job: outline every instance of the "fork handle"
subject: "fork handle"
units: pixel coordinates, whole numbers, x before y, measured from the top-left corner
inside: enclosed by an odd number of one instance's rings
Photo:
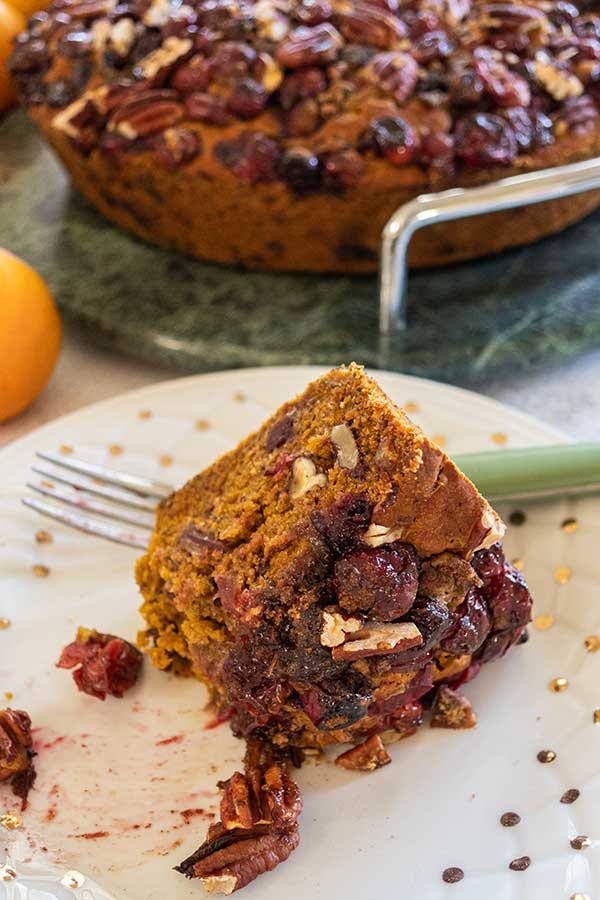
[[[455,462],[475,484],[482,494],[496,500],[524,498],[540,496],[559,496],[571,491],[576,493],[600,489],[600,443],[579,443],[467,454],[455,456]]]

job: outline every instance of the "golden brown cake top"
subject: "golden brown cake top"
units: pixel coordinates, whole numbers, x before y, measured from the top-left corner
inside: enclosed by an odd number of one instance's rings
[[[343,191],[361,184],[370,166],[384,167],[392,184],[414,185],[462,182],[465,173],[544,164],[556,141],[584,138],[597,127],[600,44],[600,19],[582,2],[579,6],[564,0],[529,0],[523,3],[440,0],[243,0],[54,0],[48,11],[36,14],[17,43],[11,65],[26,104],[52,111],[54,127],[67,135],[84,155],[98,151],[117,159],[127,152],[151,151],[160,167],[173,171],[210,155],[218,171],[252,182],[282,181],[294,192]]]

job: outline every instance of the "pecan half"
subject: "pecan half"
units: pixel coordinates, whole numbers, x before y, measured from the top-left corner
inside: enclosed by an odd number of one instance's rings
[[[466,729],[474,727],[477,723],[477,718],[468,699],[459,693],[446,686],[442,686],[438,691],[433,710],[430,726],[455,729]]]
[[[302,26],[293,31],[279,47],[276,54],[277,62],[282,66],[288,68],[302,68],[308,66],[321,65],[336,59],[343,44],[343,40],[339,32],[327,22],[311,28]]]
[[[415,624],[410,622],[401,623],[367,623],[359,630],[351,634],[342,645],[333,648],[332,655],[334,660],[350,660],[372,656],[396,653],[421,645],[424,641],[421,633]]]
[[[36,777],[36,773],[32,762],[35,752],[32,748],[31,723],[29,715],[24,711],[7,708],[0,711],[0,781],[10,781],[14,793],[22,799],[25,807],[28,793]]]
[[[221,804],[221,821],[210,826],[205,842],[189,857],[175,868],[187,877],[201,879],[207,892],[229,894],[242,888],[263,873],[271,870],[286,859],[299,843],[297,820],[302,808],[302,802],[297,786],[280,766],[272,765],[265,769],[250,766],[245,775],[237,772],[222,786],[224,793]]]
[[[137,96],[117,109],[108,122],[108,131],[113,131],[130,140],[155,134],[173,126],[183,117],[184,109],[182,104],[177,101],[175,92],[168,90],[148,90]]]
[[[391,758],[387,752],[379,735],[374,735],[363,743],[348,750],[340,755],[335,759],[335,763],[340,766],[348,769],[362,771],[372,771],[377,768],[387,765],[391,762]]]
[[[393,14],[373,3],[363,2],[354,2],[351,9],[345,10],[339,14],[340,30],[343,36],[351,43],[365,44],[387,50],[395,46],[407,33],[407,29],[403,22]]]

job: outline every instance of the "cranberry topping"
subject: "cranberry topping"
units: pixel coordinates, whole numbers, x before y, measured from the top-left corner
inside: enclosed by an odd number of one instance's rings
[[[228,100],[228,106],[229,110],[241,119],[251,119],[256,117],[262,113],[267,105],[268,95],[264,87],[252,79],[248,78],[244,78],[237,82],[233,91]]]
[[[288,441],[293,436],[294,430],[294,418],[292,414],[286,414],[276,421],[271,427],[267,435],[265,444],[267,452],[271,452],[275,449],[280,447]]]
[[[471,588],[463,602],[456,611],[454,627],[447,637],[441,642],[442,649],[457,655],[472,654],[482,645],[490,630],[491,626],[489,614],[484,600],[479,591]]]
[[[406,613],[415,601],[418,584],[418,570],[416,554],[410,545],[397,545],[393,548],[382,547],[356,551],[337,561],[334,568],[334,585],[339,604],[342,608],[351,612],[361,611],[369,614],[374,620],[383,622],[397,619]]]
[[[280,148],[276,141],[258,132],[246,132],[235,138],[218,142],[215,146],[213,151],[217,159],[224,167],[229,169],[238,177],[253,183],[264,181],[273,181],[277,176],[281,154]]]
[[[389,117],[374,120],[361,137],[361,146],[370,147],[379,155],[384,157],[396,165],[405,165],[413,159],[418,143],[416,134],[411,125],[399,117]]]
[[[528,588],[522,575],[515,567],[506,562],[502,584],[499,591],[489,602],[491,608],[493,620],[493,627],[495,631],[513,630],[528,623],[531,618],[531,599]]]
[[[321,180],[321,163],[317,156],[307,149],[301,148],[294,148],[285,152],[282,158],[280,172],[285,182],[298,194],[310,193],[319,187]]]
[[[497,115],[485,113],[477,113],[458,120],[455,132],[455,147],[457,156],[469,167],[491,167],[497,165],[509,165],[515,158],[517,154],[517,141],[513,130],[505,120]]]
[[[437,600],[427,598],[418,600],[411,609],[409,619],[416,624],[423,637],[423,644],[420,650],[427,651],[436,645],[453,627],[453,619],[447,604]]]
[[[107,694],[121,698],[127,690],[135,684],[141,669],[143,658],[142,653],[129,642],[109,634],[103,634],[94,630],[79,628],[75,641],[64,648],[57,664],[57,668],[74,669],[72,676],[79,690],[101,700],[105,700]]]
[[[322,156],[321,161],[323,168],[323,183],[332,188],[349,188],[358,186],[364,177],[365,171],[365,164],[357,151],[350,148],[327,153]]]
[[[341,555],[351,550],[359,543],[361,535],[367,528],[370,522],[372,510],[372,506],[367,497],[362,494],[349,493],[344,495],[337,501],[329,507],[313,511],[310,517],[313,525],[335,554]]]
[[[511,107],[528,106],[531,99],[530,87],[523,78],[509,70],[506,66],[499,62],[488,52],[481,50],[475,53],[475,70],[482,82],[486,91],[499,107]]]

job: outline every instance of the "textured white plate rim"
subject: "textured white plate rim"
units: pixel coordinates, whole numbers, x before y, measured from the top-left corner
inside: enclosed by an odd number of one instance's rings
[[[17,451],[37,436],[43,439],[46,432],[52,430],[59,426],[69,426],[71,422],[81,416],[103,411],[117,401],[126,400],[134,400],[139,397],[150,398],[165,392],[170,392],[175,384],[182,384],[186,386],[196,383],[208,384],[212,381],[233,380],[238,382],[247,375],[253,376],[260,373],[273,376],[296,373],[306,377],[307,381],[328,371],[328,366],[307,366],[294,366],[250,367],[176,377],[121,393],[85,406],[65,414],[16,439],[0,449],[0,457],[10,451]],[[555,439],[557,443],[569,442],[573,440],[559,429],[517,409],[478,392],[426,378],[382,369],[369,368],[365,370],[376,379],[380,376],[387,378],[400,379],[408,386],[414,384],[424,388],[432,388],[442,390],[458,400],[482,402],[499,413],[508,412],[513,420],[519,420],[523,425],[544,431],[548,440]]]

